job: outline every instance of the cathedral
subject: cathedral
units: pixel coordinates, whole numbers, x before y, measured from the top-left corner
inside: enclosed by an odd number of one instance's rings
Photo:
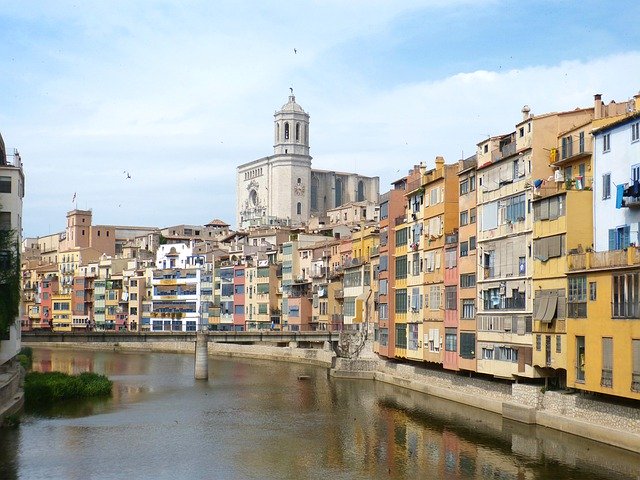
[[[312,169],[309,142],[309,116],[296,101],[292,91],[286,104],[274,114],[274,154],[237,166],[237,192],[236,209],[237,225],[240,230],[254,227],[278,225],[303,225],[312,217],[326,217],[327,211],[348,203],[365,201],[378,202],[379,188],[379,177],[368,177],[353,173]]]

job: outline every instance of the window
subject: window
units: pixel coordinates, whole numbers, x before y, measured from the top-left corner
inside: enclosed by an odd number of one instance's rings
[[[445,310],[457,310],[457,290],[456,286],[445,286]]]
[[[475,250],[476,248],[476,238],[475,236],[471,236],[470,238],[469,236],[469,250]]]
[[[590,301],[594,301],[596,300],[597,290],[597,286],[596,282],[589,282],[589,299]]]
[[[238,315],[244,315],[244,305],[235,305],[234,308],[234,313]]]
[[[413,254],[412,265],[412,274],[413,276],[417,276],[420,274],[421,266],[420,253],[415,253]],[[454,265],[455,267],[455,263],[454,261]]]
[[[612,296],[611,294],[612,306],[612,318],[640,318],[640,287],[640,273],[636,272],[620,274],[613,275]]]
[[[468,256],[469,249],[469,245],[468,242],[464,241],[466,242],[460,242],[460,257],[464,257]]]
[[[380,220],[383,220],[388,218],[388,210],[389,206],[388,202],[385,202],[380,204]]]
[[[395,346],[398,348],[407,348],[407,339],[406,324],[396,324],[395,327],[396,331]]]
[[[439,286],[431,286],[430,289],[429,303],[429,307],[432,311],[440,309],[441,297],[441,290]]]
[[[610,134],[608,133],[603,135],[603,153],[609,152],[610,150]]]
[[[351,317],[355,316],[356,312],[355,303],[355,297],[349,297],[344,299],[343,313],[345,316],[349,316]]]
[[[617,227],[609,230],[609,250],[620,250],[629,247],[630,241],[630,225],[625,225],[623,226]]]
[[[407,232],[407,228],[403,228],[401,229],[396,231],[396,246],[402,246],[407,244],[407,239],[408,237]]]
[[[577,318],[585,318],[587,313],[586,304],[587,295],[586,286],[586,276],[573,276],[569,278],[568,284],[569,288],[568,305],[568,317]]]
[[[407,296],[406,289],[396,289],[395,299],[396,303],[395,304],[395,313],[407,313]]]
[[[384,303],[386,304],[380,304],[378,308],[378,314],[379,320],[387,320],[388,318],[388,304]]]
[[[381,255],[379,258],[379,270],[380,272],[384,271],[387,271],[388,267],[388,256],[386,255]]]
[[[640,391],[640,339],[632,339],[632,367],[631,390],[635,392]]]
[[[409,333],[408,344],[408,349],[414,351],[418,350],[419,342],[419,326],[417,323],[408,324]]]
[[[298,141],[300,140],[300,124],[298,123],[296,123],[295,130],[295,140]]]
[[[469,183],[468,179],[466,179],[460,182],[460,195],[463,195],[468,193],[469,191]]]
[[[389,338],[388,332],[388,328],[380,328],[379,331],[379,342],[381,346],[387,346],[388,344],[388,336]]]
[[[542,345],[541,336],[542,335],[538,334],[536,336],[536,351],[541,351]]]
[[[506,207],[505,218],[507,222],[512,222],[523,221],[525,218],[525,211],[526,207],[525,198],[525,194],[522,194],[511,197],[506,200]]]
[[[284,128],[284,136],[285,140],[288,140],[289,138],[289,124],[290,123],[286,122]]]
[[[457,250],[453,249],[449,249],[445,250],[445,267],[448,268],[453,268],[457,266]]]
[[[12,189],[11,188],[12,185],[10,176],[0,176],[0,193],[11,193]]]
[[[602,363],[601,382],[601,386],[606,387],[613,387],[613,338],[609,337],[602,337]]]
[[[462,312],[461,319],[475,319],[475,299],[462,299]]]
[[[562,142],[561,159],[565,159],[572,156],[573,155],[572,148],[573,150],[572,140],[572,136],[562,137]]]
[[[460,356],[465,359],[471,359],[475,358],[475,333],[460,332]]]
[[[562,351],[562,336],[560,335],[556,335],[556,353],[561,353]]]
[[[469,178],[469,191],[475,191],[476,187],[476,179],[475,175],[470,175]]]
[[[396,257],[396,267],[395,278],[398,279],[403,279],[407,277],[407,261],[406,256],[399,256],[401,257]]]
[[[631,137],[631,141],[634,142],[638,141],[640,138],[640,122],[636,122],[631,125],[631,133],[632,131]]]
[[[464,210],[466,211],[460,212],[460,226],[463,226],[468,224],[469,222],[469,216],[468,211]]]
[[[513,165],[512,169],[513,177],[514,180],[518,178],[519,176],[519,160],[515,160],[514,162],[513,160]]]
[[[445,328],[445,351],[453,352],[457,352],[457,332],[455,328]]]
[[[605,173],[602,177],[602,199],[609,199],[611,196],[611,173]]]
[[[298,215],[301,215],[302,211],[302,207],[301,202],[298,202],[297,205],[296,210]]]
[[[234,290],[234,294],[238,295],[243,294],[244,294],[244,285],[235,285]]]
[[[585,151],[585,135],[584,131],[583,131],[579,133],[579,152],[582,153]]]
[[[476,283],[476,277],[475,273],[470,273],[472,274],[461,274],[460,277],[460,288],[468,288],[475,287]]]
[[[469,222],[470,224],[474,224],[476,221],[476,208],[474,207],[469,210]]]

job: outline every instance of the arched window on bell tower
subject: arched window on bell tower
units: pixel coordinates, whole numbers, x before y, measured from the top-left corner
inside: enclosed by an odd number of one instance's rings
[[[301,215],[302,211],[302,207],[301,202],[298,202],[297,205],[297,214],[300,215]]]
[[[289,123],[287,122],[285,122],[284,127],[284,140],[289,140]]]
[[[296,123],[295,130],[295,138],[296,142],[299,142],[300,140],[300,124],[298,123]]]

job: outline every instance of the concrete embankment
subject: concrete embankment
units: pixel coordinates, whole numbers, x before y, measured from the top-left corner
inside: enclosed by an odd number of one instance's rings
[[[24,394],[21,387],[22,383],[22,368],[18,362],[14,360],[0,370],[0,424],[2,424],[5,418],[10,415],[17,413],[21,410],[24,402]]]
[[[294,344],[288,346],[228,344],[209,342],[208,355],[283,361],[314,365],[330,369],[331,376],[336,378],[371,379],[499,414],[505,419],[532,425],[539,425],[640,453],[640,409],[605,401],[578,393],[542,392],[539,385],[513,384],[456,374],[444,371],[428,369],[421,365],[411,365],[382,360],[374,357],[366,359],[348,359],[336,358],[335,353],[326,345],[322,348],[299,348]],[[34,347],[117,351],[181,353],[195,354],[194,342],[178,342],[74,343],[38,343],[29,345]]]

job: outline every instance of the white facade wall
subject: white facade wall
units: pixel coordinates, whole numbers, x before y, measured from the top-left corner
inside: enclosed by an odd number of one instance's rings
[[[10,179],[11,191],[0,193],[0,212],[9,212],[10,225],[0,225],[0,228],[8,227],[16,233],[18,245],[21,241],[22,223],[22,211],[24,192],[24,176],[20,157],[17,153],[9,160],[8,164],[4,164],[5,158],[4,143],[0,135],[0,153],[2,156],[0,166],[0,177],[6,177]],[[15,322],[9,329],[9,335],[7,340],[0,341],[0,365],[14,358],[21,348],[21,340],[20,319],[16,318]],[[23,316],[24,312],[19,312],[19,317]]]
[[[609,249],[609,230],[626,225],[630,225],[630,242],[638,245],[640,241],[639,223],[640,219],[640,208],[616,207],[616,185],[632,183],[633,176],[632,167],[640,165],[640,140],[632,141],[632,126],[640,121],[637,116],[621,124],[594,133],[594,177],[593,181],[594,199],[594,247],[596,251],[604,251]],[[610,174],[610,194],[609,198],[603,198],[603,181],[605,174]],[[604,139],[607,134],[611,145],[608,151],[604,151]]]

